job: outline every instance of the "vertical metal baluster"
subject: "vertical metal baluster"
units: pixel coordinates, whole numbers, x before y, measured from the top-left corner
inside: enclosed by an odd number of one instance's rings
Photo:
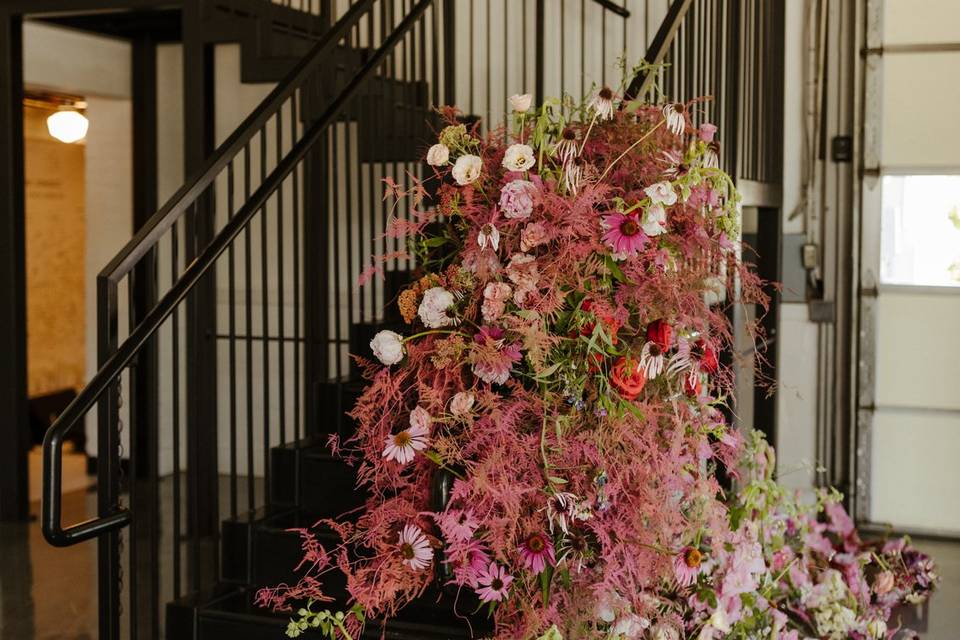
[[[607,48],[607,30],[606,23],[608,10],[604,7],[601,11],[601,56],[600,60],[601,72],[601,85],[606,86],[607,84],[607,60],[606,56]],[[626,17],[621,19],[626,21]]]
[[[331,128],[330,145],[331,195],[333,200],[332,217],[333,228],[330,237],[333,244],[333,265],[330,271],[333,275],[333,295],[334,299],[333,314],[334,356],[335,360],[334,367],[338,384],[343,380],[343,366],[340,353],[343,346],[343,331],[340,325],[340,307],[342,303],[340,287],[340,175],[338,170],[340,163],[339,145],[340,139],[340,123],[336,120]],[[340,394],[337,392],[337,424],[340,424]]]
[[[484,128],[487,132],[492,131],[493,127],[492,102],[492,44],[491,13],[492,0],[487,0],[486,5],[486,47],[486,110]]]
[[[201,582],[199,556],[200,540],[200,515],[195,492],[190,488],[191,484],[188,479],[188,526],[190,537],[189,557],[191,585],[192,591],[199,591]],[[198,203],[204,200],[207,196],[206,191],[189,207],[186,215],[196,221],[200,215]],[[198,470],[191,467],[194,461],[190,454],[190,446],[188,443],[188,465],[187,470],[189,479],[191,473],[196,474]],[[195,242],[195,238],[190,238],[185,231],[185,243]],[[190,412],[188,408],[188,416],[187,427],[192,426],[190,422]]]
[[[560,77],[560,88],[559,94],[562,99],[565,92],[566,51],[565,41],[566,31],[566,0],[560,0],[560,63],[559,67]]]
[[[129,450],[128,454],[129,474],[127,478],[129,497],[129,508],[134,514],[139,511],[140,492],[138,478],[140,462],[138,452],[140,433],[133,420],[137,414],[136,381],[138,374],[138,366],[135,358],[128,368],[128,387],[127,391]],[[138,580],[140,532],[142,524],[135,520],[127,530],[128,550],[128,571],[129,623],[130,637],[135,640],[139,638],[139,606],[138,597],[142,586]],[[138,285],[136,279],[137,269],[132,269],[127,277],[127,300],[128,334],[136,324],[135,305],[132,292]],[[118,384],[122,384],[122,374],[117,380]]]
[[[528,77],[528,70],[527,57],[526,53],[528,49],[528,0],[523,0],[522,9],[522,49],[524,53],[522,60],[522,83],[521,92],[525,93],[529,92]]]
[[[581,0],[580,15],[581,18],[580,23],[580,94],[579,98],[582,100],[586,95],[586,59],[585,55],[586,47],[585,41],[586,35],[586,0]]]
[[[300,327],[300,239],[299,234],[300,218],[299,174],[301,170],[302,162],[292,171],[292,181],[293,189],[292,200],[293,285],[293,314],[294,318],[293,329],[293,354],[294,388],[293,392],[294,406],[294,439],[298,443],[303,436],[301,429],[301,395],[300,364],[301,338]],[[291,98],[291,144],[296,144],[298,140],[298,101],[300,97],[299,91],[295,91]]]
[[[263,429],[262,437],[263,443],[263,474],[264,500],[270,495],[269,471],[270,435],[270,395],[271,378],[270,374],[269,323],[269,307],[268,232],[267,217],[268,203],[265,202],[259,211],[261,240],[260,244],[261,254],[260,258],[261,266],[260,280],[261,288],[261,310],[262,372],[261,371],[263,405],[262,409]],[[260,186],[265,182],[267,174],[267,129],[266,124],[260,129]]]
[[[230,404],[229,418],[230,424],[230,509],[231,517],[236,517],[238,512],[237,438],[237,396],[236,351],[235,284],[235,253],[234,242],[231,242],[228,249],[228,339],[230,378],[229,400]],[[234,165],[232,159],[227,166],[227,218],[232,218],[234,214]]]
[[[353,193],[352,182],[353,178],[352,155],[352,127],[350,115],[346,115],[343,120],[344,142],[344,204],[345,222],[346,278],[347,326],[350,333],[354,332],[354,293],[353,262],[354,255],[353,232]],[[345,114],[352,114],[354,107],[354,102],[350,101],[344,110]]]
[[[179,321],[180,309],[178,305],[173,311],[171,320],[172,326],[172,451],[173,462],[172,479],[173,487],[172,542],[174,599],[181,597],[181,554],[180,541],[181,499],[180,476],[180,394],[179,371]],[[179,244],[176,221],[171,227],[171,287],[178,279]]]
[[[277,208],[276,213],[277,272],[278,282],[277,294],[278,358],[278,392],[280,431],[280,437],[279,444],[285,444],[287,440],[286,409],[286,391],[285,382],[287,374],[285,367],[286,360],[285,355],[287,345],[285,340],[284,281],[285,261],[283,248],[285,243],[283,218],[284,214],[283,184],[281,183],[276,193]],[[283,104],[276,113],[276,161],[278,166],[283,158]]]
[[[470,15],[468,23],[469,39],[469,81],[470,85],[469,98],[469,110],[471,115],[476,114],[475,95],[475,61],[474,57],[475,49],[474,35],[475,9],[474,0],[470,0]]]
[[[248,510],[252,512],[255,508],[254,416],[253,403],[253,325],[252,302],[252,239],[251,222],[245,226],[244,233],[245,311],[246,351],[246,395],[247,459],[247,496]],[[244,201],[248,201],[251,193],[251,157],[250,142],[244,146]]]
[[[503,77],[503,87],[504,91],[503,96],[502,108],[505,115],[504,139],[505,143],[510,131],[510,119],[512,116],[512,112],[508,105],[509,87],[509,68],[508,64],[509,58],[509,50],[508,46],[509,40],[509,29],[510,19],[508,15],[508,9],[507,0],[503,1],[502,13],[504,21],[503,40],[504,44],[503,49],[504,70]]]

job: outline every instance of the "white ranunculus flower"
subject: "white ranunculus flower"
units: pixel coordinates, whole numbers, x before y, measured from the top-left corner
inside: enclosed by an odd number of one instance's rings
[[[705,290],[703,294],[705,305],[710,306],[722,303],[726,301],[726,286],[724,281],[718,276],[709,276],[704,281]]]
[[[432,145],[428,151],[426,158],[427,163],[432,166],[440,166],[448,164],[450,152],[448,147],[440,142],[436,144]]]
[[[528,111],[532,105],[532,94],[515,94],[509,97],[509,101],[511,108],[518,113],[524,113]]]
[[[370,346],[373,353],[381,363],[388,366],[396,364],[402,360],[404,356],[404,349],[402,341],[402,336],[390,330],[384,330],[377,333],[371,341]]]
[[[429,328],[441,328],[455,324],[455,319],[447,315],[447,311],[454,303],[454,297],[452,293],[441,287],[433,287],[425,292],[418,310],[418,314],[423,324]]]
[[[646,187],[644,191],[651,200],[651,204],[661,204],[667,206],[673,206],[677,201],[677,195],[669,181],[662,181]]]
[[[659,204],[653,204],[647,207],[642,228],[646,236],[654,237],[665,232],[665,224],[667,219],[666,212],[663,206]]]
[[[459,392],[452,397],[450,404],[450,411],[454,416],[461,417],[467,415],[471,411],[475,401],[475,397],[473,393],[469,392]]]
[[[530,169],[535,163],[535,157],[532,149],[529,145],[523,144],[513,144],[507,149],[502,162],[502,166],[510,171],[514,171],[521,172]]]
[[[475,155],[467,154],[458,158],[455,163],[452,172],[454,178],[457,183],[462,186],[472,183],[480,176],[482,168],[482,162],[481,158]]]

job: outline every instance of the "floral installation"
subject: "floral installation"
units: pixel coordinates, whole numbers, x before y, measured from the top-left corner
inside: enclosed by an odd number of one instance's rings
[[[888,638],[896,631],[895,608],[925,599],[938,582],[932,562],[904,541],[862,542],[834,493],[823,492],[807,507],[775,482],[773,451],[757,433],[742,433],[731,426],[733,374],[719,354],[729,353],[732,339],[726,300],[766,306],[760,280],[739,262],[739,197],[729,176],[719,169],[715,125],[692,123],[698,102],[652,106],[622,101],[605,87],[579,105],[552,99],[535,108],[529,95],[512,95],[510,125],[483,137],[458,122],[455,109],[444,110],[449,124],[426,154],[437,187],[429,203],[424,183],[405,188],[387,180],[388,195],[413,197],[421,207],[393,223],[389,233],[406,238],[423,274],[397,300],[410,333],[380,332],[370,344],[374,360],[357,357],[370,383],[351,412],[357,432],[343,441],[331,437],[330,448],[356,467],[359,483],[369,497],[362,514],[318,523],[336,530],[342,544],[328,549],[303,530],[306,572],[300,584],[260,590],[257,603],[285,611],[305,601],[287,631],[293,637],[314,629],[331,638],[357,638],[367,619],[388,620],[430,588],[448,590],[459,616],[490,623],[482,635],[500,640],[743,638]],[[313,611],[332,598],[322,583],[331,571],[345,575],[349,612]],[[453,479],[446,501],[433,499],[437,478]]]

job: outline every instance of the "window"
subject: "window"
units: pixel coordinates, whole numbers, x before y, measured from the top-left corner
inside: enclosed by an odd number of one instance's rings
[[[881,282],[886,284],[960,287],[960,175],[888,175],[883,178],[882,190],[881,251]]]

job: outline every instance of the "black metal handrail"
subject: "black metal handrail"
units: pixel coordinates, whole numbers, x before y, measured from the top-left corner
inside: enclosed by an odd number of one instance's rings
[[[649,46],[644,58],[645,64],[634,77],[625,92],[623,104],[636,98],[645,96],[651,85],[656,75],[655,66],[662,63],[693,0],[673,0],[663,21]]]
[[[43,490],[42,531],[47,541],[56,546],[69,546],[126,526],[131,520],[129,509],[117,508],[114,512],[63,529],[61,521],[62,444],[65,436],[99,400],[150,339],[224,252],[312,148],[348,102],[432,3],[432,0],[420,0],[370,57],[238,211],[217,234],[136,327],[47,431],[43,445]],[[204,192],[203,181],[215,177],[217,168],[222,169],[228,163],[224,159],[229,150],[239,151],[250,137],[245,128],[256,131],[265,121],[262,110],[276,104],[294,91],[290,85],[306,78],[312,68],[359,18],[374,0],[366,0],[353,6],[312,51],[264,101],[261,105],[223,145],[194,180],[180,190],[105,270],[106,274],[127,273],[147,251],[140,245],[153,243],[173,222],[173,217],[186,211],[192,201]]]
[[[175,193],[142,227],[110,262],[103,269],[97,277],[116,282],[131,272],[136,265],[156,244],[163,235],[213,183],[233,158],[237,156],[267,122],[271,119],[298,87],[302,85],[328,55],[332,46],[360,21],[361,17],[372,7],[376,0],[357,0],[334,26],[321,37],[311,50],[265,98],[205,162],[202,168]]]

